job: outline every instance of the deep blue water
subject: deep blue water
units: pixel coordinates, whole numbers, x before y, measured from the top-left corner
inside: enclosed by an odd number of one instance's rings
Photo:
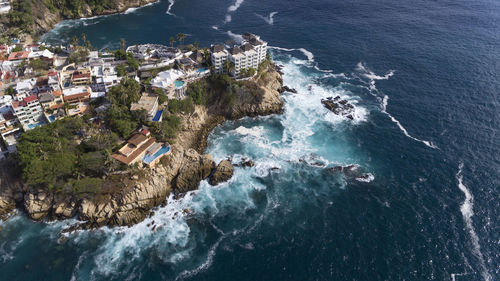
[[[272,50],[273,58],[284,67],[284,83],[298,90],[298,94],[285,94],[286,109],[283,115],[227,122],[213,131],[207,151],[216,159],[249,157],[257,163],[254,168],[237,168],[233,180],[217,187],[202,183],[199,191],[158,210],[153,218],[131,228],[100,230],[69,235],[66,243],[58,244],[58,232],[72,222],[33,223],[21,216],[0,224],[0,280],[358,280],[500,280],[500,274],[500,102],[500,2],[483,0],[474,1],[368,0],[342,1],[309,0],[305,1],[239,1],[237,8],[233,0],[200,1],[177,0],[167,14],[170,2],[165,1],[125,14],[62,23],[43,39],[55,43],[85,33],[97,48],[117,48],[121,37],[129,43],[168,43],[169,38],[179,32],[187,33],[186,43],[198,42],[202,47],[214,42],[223,42],[247,31],[259,34],[273,46],[281,48]],[[339,94],[357,104],[355,121],[338,118],[321,106],[320,99]],[[363,182],[314,166],[315,161],[328,166],[355,164],[375,178],[370,182]],[[153,221],[162,228],[153,232],[147,225]],[[185,217],[181,211],[189,206],[194,212]],[[277,12],[270,21],[270,12]]]

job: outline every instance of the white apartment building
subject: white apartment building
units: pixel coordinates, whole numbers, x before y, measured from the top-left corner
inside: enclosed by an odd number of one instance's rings
[[[227,50],[225,49],[224,45],[213,45],[211,48],[211,62],[215,72],[219,74],[224,73],[224,65],[228,58],[229,54]]]
[[[25,98],[21,101],[13,101],[12,106],[14,113],[17,117],[19,121],[23,126],[25,130],[28,130],[34,128],[36,124],[44,120],[43,110],[36,96],[32,95]]]
[[[251,68],[258,69],[258,66],[266,59],[267,51],[267,42],[261,40],[259,36],[247,33],[243,36],[244,40],[241,46],[234,46],[227,51],[223,45],[213,45],[211,48],[211,61],[214,68],[215,72],[220,74],[225,72],[224,66],[226,61],[228,60],[234,64],[234,68],[232,71],[231,75],[235,77],[239,77],[242,69],[247,69]]]
[[[255,35],[250,33],[246,33],[243,35],[244,41],[244,43],[248,43],[252,45],[255,51],[257,52],[259,61],[261,62],[265,60],[266,59],[268,43],[262,40],[261,40],[260,36]]]

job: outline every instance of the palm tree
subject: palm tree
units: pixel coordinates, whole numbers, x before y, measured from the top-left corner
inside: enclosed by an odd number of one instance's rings
[[[87,41],[87,37],[85,33],[84,33],[81,35],[83,43],[85,44]]]
[[[185,37],[186,36],[182,33],[178,33],[177,35],[177,39],[181,44],[182,45],[183,45]]]
[[[74,36],[73,35],[71,42],[72,47],[75,49],[78,47],[79,41],[78,37]]]
[[[173,47],[173,46],[175,42],[175,41],[174,37],[170,37],[170,41],[169,39],[170,43],[170,46]]]
[[[125,50],[125,46],[126,42],[125,39],[121,38],[123,39],[120,39],[120,48],[123,52]]]

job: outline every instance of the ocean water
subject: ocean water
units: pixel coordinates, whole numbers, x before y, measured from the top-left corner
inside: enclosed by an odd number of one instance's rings
[[[59,243],[59,232],[75,221],[33,223],[21,215],[0,224],[0,280],[450,280],[500,280],[500,107],[499,103],[500,81],[500,2],[487,0],[469,1],[380,0],[333,1],[319,0],[294,1],[220,0],[215,1],[171,0],[158,3],[123,14],[61,23],[42,39],[52,43],[64,42],[83,33],[100,49],[117,47],[122,37],[130,44],[150,42],[168,44],[169,37],[181,32],[187,34],[186,43],[198,42],[202,45],[238,39],[246,30],[259,34],[273,46],[271,53],[275,61],[283,67],[285,85],[297,89],[299,94],[284,93],[285,114],[224,123],[212,132],[207,150],[216,160],[250,158],[257,164],[251,168],[236,168],[234,178],[214,188],[202,181],[199,190],[179,200],[169,198],[167,207],[157,209],[153,217],[130,228],[102,229],[67,235],[67,242]],[[321,98],[341,95],[356,105],[355,119],[351,121],[334,115],[322,107]],[[332,172],[329,168],[340,165],[357,165],[366,178]]]

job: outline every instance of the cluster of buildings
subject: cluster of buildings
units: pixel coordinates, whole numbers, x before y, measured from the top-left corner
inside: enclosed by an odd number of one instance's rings
[[[16,140],[23,132],[68,116],[82,115],[90,111],[90,102],[94,99],[105,97],[110,88],[118,84],[123,78],[118,75],[117,67],[128,62],[116,59],[113,53],[90,51],[85,62],[68,64],[68,58],[71,53],[71,47],[57,47],[62,51],[55,55],[44,45],[26,45],[22,46],[18,45],[0,45],[0,135],[8,151],[3,151],[0,145],[0,160],[5,152],[16,152]],[[216,73],[226,73],[225,63],[229,60],[234,66],[230,74],[238,79],[243,69],[257,68],[267,57],[267,43],[254,34],[247,33],[243,36],[244,40],[241,45],[233,46],[213,45],[210,50],[210,62],[203,51],[194,48],[188,51],[156,44],[137,45],[128,47],[127,51],[140,61],[138,72],[125,74],[141,83],[138,74],[146,86],[150,86],[153,90],[158,88],[162,89],[169,99],[182,99],[186,97],[186,89],[188,84],[209,74],[212,70]],[[150,166],[156,163],[162,155],[169,153],[170,149],[168,145],[156,142],[147,129],[141,129],[131,137],[125,146],[114,154],[114,158],[128,165],[140,162]],[[149,121],[161,122],[164,108],[159,103],[158,96],[145,93],[139,101],[131,105],[130,111],[144,110]],[[48,70],[36,73],[29,64],[35,59],[42,61]],[[98,112],[105,111],[110,105],[106,102],[94,110]],[[156,74],[155,69],[167,69]],[[0,0],[0,4],[6,1]]]
[[[16,45],[0,45],[0,92],[4,92],[0,97],[0,135],[6,146],[8,152],[16,152],[16,138],[24,131],[30,130],[38,126],[53,122],[66,116],[73,116],[88,113],[90,100],[105,96],[109,89],[120,82],[122,78],[117,75],[116,67],[119,62],[115,61],[113,54],[100,54],[96,52],[90,52],[86,62],[78,64],[57,65],[60,58],[42,45],[25,45],[21,51],[14,51]],[[36,74],[30,67],[30,62],[35,59],[40,59],[50,70]],[[69,52],[62,55],[64,62]],[[0,159],[3,152],[0,148]]]
[[[222,45],[212,45],[210,50],[211,58],[211,62],[215,72],[218,73],[227,73],[226,64],[229,61],[233,66],[230,75],[236,77],[240,77],[241,71],[244,69],[252,68],[257,70],[260,64],[266,59],[268,43],[262,40],[259,36],[249,33],[244,33],[241,45],[236,45],[229,47]]]

